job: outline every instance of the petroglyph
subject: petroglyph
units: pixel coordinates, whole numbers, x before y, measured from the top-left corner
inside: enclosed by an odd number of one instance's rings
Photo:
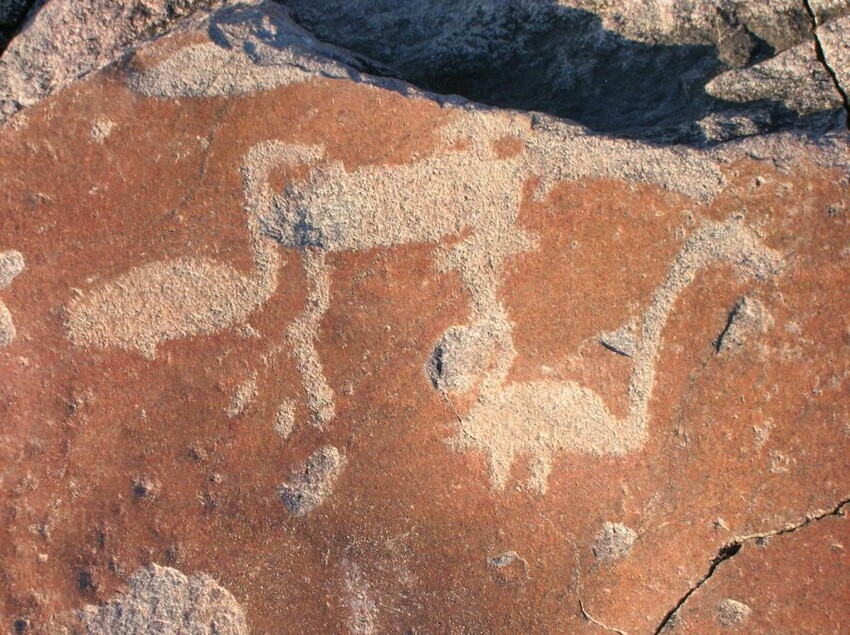
[[[0,253],[0,290],[9,286],[15,277],[19,275],[25,268],[25,262],[21,253],[14,250],[8,250]],[[13,322],[11,314],[5,304],[0,300],[0,348],[10,345],[16,336],[17,332]]]
[[[348,172],[340,161],[326,161],[322,146],[299,146],[272,140],[255,146],[246,159],[257,179],[246,172],[245,181],[249,227],[256,248],[267,236],[284,247],[299,250],[309,290],[304,310],[286,332],[307,397],[311,424],[321,428],[335,417],[335,397],[315,345],[331,299],[329,253],[418,244],[437,244],[434,257],[438,270],[458,272],[471,297],[471,321],[445,331],[425,366],[429,380],[442,394],[463,393],[480,383],[479,401],[463,420],[455,447],[473,447],[488,454],[494,484],[503,486],[516,453],[532,454],[532,484],[545,490],[552,454],[563,450],[620,455],[641,447],[646,435],[646,414],[660,335],[652,330],[660,318],[651,311],[669,312],[662,290],[645,318],[639,342],[621,342],[617,351],[635,357],[627,418],[620,422],[594,392],[574,384],[555,381],[505,385],[515,355],[510,318],[498,298],[506,259],[536,249],[536,237],[518,225],[518,216],[525,179],[538,178],[537,197],[543,197],[558,182],[590,177],[654,183],[700,201],[709,201],[724,184],[717,164],[711,157],[682,148],[657,148],[630,141],[593,136],[581,127],[552,119],[471,108],[450,107],[450,122],[441,130],[445,146],[434,155],[400,166],[363,166]],[[267,14],[243,7],[223,14],[209,25],[212,42],[188,46],[157,66],[132,76],[131,84],[138,92],[157,97],[229,95],[267,89],[317,76],[359,78],[335,63],[316,61],[317,44],[290,21],[282,8]],[[202,302],[177,318],[178,327],[155,331],[135,332],[124,322],[117,328],[95,328],[98,318],[110,312],[101,299],[78,328],[89,341],[131,343],[150,356],[159,341],[201,332],[198,319],[184,316],[204,311]],[[266,176],[277,167],[308,167],[306,177],[288,183],[282,192],[272,192]],[[240,312],[215,322],[210,331],[241,320],[274,290],[268,285]],[[281,429],[292,430],[288,413]],[[449,247],[440,243],[449,238],[460,240]],[[325,50],[324,58],[344,59]],[[146,322],[134,315],[133,324]]]
[[[360,567],[354,562],[347,560],[343,562],[343,570],[345,593],[345,600],[351,616],[349,622],[349,632],[355,635],[371,635],[379,632],[378,623],[379,614],[374,592]]]
[[[598,561],[611,561],[620,559],[629,554],[637,537],[635,531],[621,523],[617,523],[605,522],[596,536],[592,550]]]
[[[150,69],[131,74],[128,81],[132,89],[147,96],[162,98],[227,96],[271,89],[305,81],[318,77],[349,78],[350,72],[346,66],[333,60],[343,58],[351,63],[355,61],[335,47],[318,42],[306,31],[291,21],[285,8],[269,1],[264,7],[237,7],[219,11],[210,25],[212,41],[186,46]]]
[[[85,633],[184,633],[234,635],[245,635],[249,632],[244,611],[229,591],[205,574],[195,574],[188,577],[178,570],[153,564],[138,571],[127,579],[128,591],[105,604],[100,606],[89,605],[77,611],[76,620]]]
[[[242,414],[245,410],[256,398],[258,390],[257,387],[257,378],[255,373],[245,381],[238,385],[225,410],[228,417],[232,418]]]
[[[529,485],[542,492],[546,490],[552,459],[559,452],[576,452],[597,455],[622,455],[641,449],[647,437],[650,401],[655,381],[655,366],[661,349],[662,332],[676,299],[702,269],[716,262],[728,262],[762,280],[778,272],[782,263],[779,254],[761,245],[755,236],[736,219],[720,223],[707,221],[689,237],[663,283],[643,315],[632,355],[633,365],[628,392],[628,416],[616,417],[597,393],[574,382],[541,380],[518,383],[506,383],[507,372],[516,356],[509,330],[502,334],[504,344],[492,367],[481,380],[478,399],[470,410],[460,421],[460,432],[449,442],[457,449],[474,449],[488,457],[493,486],[504,489],[515,458],[522,455],[531,457]]]
[[[340,161],[325,162],[323,147],[289,145],[274,140],[256,145],[249,153],[266,174],[275,167],[305,165],[311,168],[305,178],[288,184],[283,192],[275,194],[259,180],[245,180],[250,218],[258,218],[262,233],[286,247],[300,250],[308,287],[307,307],[287,332],[307,395],[311,423],[321,428],[335,416],[334,394],[325,376],[315,343],[322,319],[330,300],[330,278],[325,253],[426,243],[438,244],[447,237],[461,237],[461,243],[435,254],[439,269],[460,271],[473,300],[473,322],[466,328],[448,332],[428,366],[433,385],[450,392],[467,390],[492,355],[503,360],[511,357],[510,325],[497,297],[505,259],[536,247],[535,237],[517,225],[523,183],[530,175],[540,178],[539,197],[559,181],[587,177],[607,177],[656,183],[700,200],[708,200],[722,187],[722,177],[715,161],[688,149],[655,148],[630,141],[595,137],[579,126],[541,117],[451,107],[453,118],[442,130],[446,147],[435,155],[401,166],[366,166],[347,172]],[[135,90],[154,97],[193,97],[237,94],[266,89],[319,76],[371,81],[352,72],[357,62],[340,51],[314,41],[310,35],[292,23],[284,9],[240,7],[221,12],[209,25],[211,42],[187,46],[156,66],[133,75],[129,82]],[[173,336],[191,334],[185,329]]]
[[[277,435],[281,437],[282,440],[286,440],[291,434],[295,424],[295,403],[290,400],[285,400],[281,405],[276,414],[273,424],[273,429]]]
[[[290,183],[277,195],[264,188],[265,211],[256,211],[264,233],[285,247],[299,249],[310,289],[306,311],[288,332],[308,395],[313,424],[321,426],[334,416],[333,393],[326,380],[314,343],[319,323],[329,302],[329,269],[322,254],[427,243],[438,244],[446,238],[463,238],[450,248],[439,247],[434,257],[439,270],[459,272],[472,298],[472,323],[446,332],[428,364],[428,374],[434,386],[451,391],[466,390],[491,358],[512,359],[511,326],[497,298],[505,259],[536,248],[536,238],[517,224],[524,180],[533,175],[541,178],[541,193],[563,179],[593,176],[657,182],[696,198],[710,198],[722,182],[715,164],[688,151],[655,149],[630,142],[590,137],[578,127],[551,121],[533,130],[531,120],[523,115],[455,109],[455,119],[441,130],[446,147],[435,155],[401,166],[366,166],[347,172],[340,161],[323,161],[324,149],[269,141],[254,148],[266,163],[266,172],[278,166],[308,165],[307,177]],[[513,154],[499,153],[499,140],[516,139],[520,150]]]
[[[262,189],[255,185],[267,182],[267,175],[256,173],[263,168],[256,159],[258,153],[248,153],[243,166],[248,231],[251,238],[255,270],[251,276],[243,275],[230,266],[206,259],[184,258],[143,264],[70,301],[67,307],[68,336],[75,345],[86,347],[136,349],[149,359],[155,357],[157,346],[170,340],[218,332],[245,321],[251,313],[266,302],[276,290],[279,256],[273,243],[262,236],[254,212],[264,201]]]
[[[308,458],[303,467],[294,471],[289,480],[278,487],[278,496],[285,507],[295,516],[304,516],[312,511],[322,504],[327,497],[331,495],[338,479],[346,462],[344,455],[335,447],[328,445],[318,449]]]
[[[533,483],[544,490],[552,453],[563,450],[622,455],[640,446],[645,436],[645,404],[652,377],[636,345],[632,411],[624,427],[593,392],[561,381],[504,386],[515,355],[510,318],[498,298],[506,259],[536,249],[537,238],[517,223],[525,180],[539,178],[538,197],[562,180],[605,177],[656,183],[699,200],[709,200],[723,184],[714,160],[684,149],[653,148],[633,142],[591,136],[578,126],[511,113],[455,108],[442,131],[444,146],[433,155],[397,166],[363,166],[348,172],[340,161],[327,161],[323,147],[288,144],[273,140],[256,144],[245,156],[242,172],[248,230],[254,254],[255,273],[245,277],[227,266],[193,258],[142,265],[69,304],[69,336],[78,345],[137,349],[151,358],[161,342],[216,331],[243,323],[250,313],[266,302],[277,286],[278,255],[274,243],[299,251],[308,286],[305,308],[286,332],[305,389],[312,424],[322,427],[335,417],[335,400],[316,347],[321,322],[331,300],[329,253],[433,243],[436,268],[459,273],[471,299],[471,322],[448,329],[426,365],[431,384],[444,393],[465,392],[483,377],[480,402],[465,419],[456,446],[464,448],[475,433],[500,449],[489,453],[494,484],[503,485],[515,453],[533,454]],[[281,167],[307,168],[306,176],[288,183],[280,193],[272,190],[268,174]],[[488,429],[486,422],[494,417],[511,430]],[[651,357],[656,349],[644,349],[643,358]]]
[[[325,254],[320,250],[309,248],[302,251],[302,263],[310,286],[305,311],[289,328],[288,339],[293,348],[297,366],[302,377],[310,409],[312,413],[311,422],[319,428],[332,419],[335,413],[334,394],[325,377],[315,344],[318,334],[319,324],[329,305],[330,289],[329,275],[325,261]]]
[[[181,258],[177,260],[144,264],[71,301],[68,306],[68,335],[77,346],[109,348],[136,349],[149,359],[155,357],[157,346],[169,340],[218,332],[243,321],[270,297],[276,286],[276,273],[275,269],[260,271],[255,279],[243,276],[229,266],[204,259]]]

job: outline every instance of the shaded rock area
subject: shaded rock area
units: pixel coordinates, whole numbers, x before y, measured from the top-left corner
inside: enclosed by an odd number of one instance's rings
[[[642,2],[613,2],[609,0],[557,0],[560,5],[589,10],[601,16],[605,29],[615,31],[629,38],[651,44],[701,44],[716,47],[719,59],[729,66],[738,67],[757,61],[765,56],[790,48],[804,39],[811,33],[812,25],[805,5],[798,0],[767,0],[760,2],[751,2],[744,0],[719,0],[708,2],[689,0],[666,1],[660,0],[649,0]],[[831,7],[831,11],[841,14],[841,7]]]
[[[843,126],[847,17],[830,2],[523,2],[418,3],[302,2],[188,3],[52,1],[34,15],[0,61],[12,115],[1,127],[0,261],[0,630],[16,633],[564,633],[847,632],[850,428],[850,134]],[[572,109],[571,120],[554,107],[528,113],[541,95]],[[488,104],[443,94],[457,89]]]
[[[0,53],[5,48],[9,40],[17,30],[20,25],[33,4],[33,0],[0,0]]]
[[[811,114],[824,111],[843,109],[843,100],[834,83],[829,71],[818,58],[815,42],[809,39],[767,60],[746,68],[727,71],[706,84],[706,90],[709,94],[724,100],[743,103],[763,99],[778,99],[790,109],[803,114]]]
[[[848,130],[850,127],[850,38],[847,37],[847,33],[850,28],[850,15],[827,23],[817,29],[817,39],[823,61],[835,85],[837,91],[841,96],[846,113]]]
[[[446,0],[364,2],[357,0],[286,0],[296,20],[321,38],[380,61],[409,82],[439,93],[457,93],[473,100],[502,107],[541,111],[578,121],[596,131],[664,142],[711,143],[788,127],[822,132],[837,125],[835,112],[843,109],[843,102],[815,54],[812,17],[799,0],[776,0],[755,3],[742,0],[614,3],[603,0],[477,0],[460,5]],[[754,75],[767,77],[756,87],[746,74],[728,76],[726,90],[703,90],[712,79],[730,69],[748,69],[755,64]],[[821,14],[831,17],[850,12],[850,6],[831,6]],[[790,49],[797,50],[776,60],[771,59]]]

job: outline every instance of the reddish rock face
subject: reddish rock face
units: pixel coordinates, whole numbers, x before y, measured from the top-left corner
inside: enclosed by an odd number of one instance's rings
[[[850,564],[847,547],[850,538],[846,517],[831,516],[791,532],[748,542],[734,558],[716,571],[709,584],[680,610],[667,632],[701,633],[712,632],[779,632],[792,624],[801,632],[837,633],[846,629],[846,620],[840,608],[850,593],[846,572]]]
[[[0,617],[33,633],[83,628],[73,609],[114,600],[137,569],[154,563],[213,578],[243,608],[250,632],[579,632],[607,626],[631,633],[653,632],[693,587],[675,620],[696,632],[811,624],[818,633],[849,628],[834,579],[846,575],[846,521],[841,503],[850,497],[850,344],[848,150],[847,135],[813,142],[785,135],[702,152],[590,136],[577,126],[497,111],[449,106],[391,83],[348,77],[339,62],[316,60],[298,67],[285,46],[222,49],[199,30],[162,40],[130,61],[45,101],[0,130],[4,191],[0,251],[21,253],[25,266],[0,292],[15,332],[0,352],[0,502],[5,528],[0,544]],[[801,588],[768,580],[779,564],[783,580],[808,571]],[[226,71],[210,78],[207,62],[214,57]],[[790,529],[759,547],[756,537]]]

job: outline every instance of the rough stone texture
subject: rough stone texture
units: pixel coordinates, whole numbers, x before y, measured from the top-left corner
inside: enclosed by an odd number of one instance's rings
[[[558,0],[559,4],[592,11],[602,16],[605,28],[616,31],[630,38],[648,43],[681,44],[685,43],[711,45],[717,48],[720,59],[731,67],[743,66],[772,50],[776,52],[790,48],[808,37],[813,27],[809,16],[801,0],[764,0],[757,2],[746,0],[715,0],[708,2],[701,0],[646,0],[639,2],[625,2],[613,0]],[[839,11],[833,7],[832,18]]]
[[[176,20],[221,2],[217,0],[48,0],[39,8],[20,35],[13,39],[0,59],[0,122],[21,109],[33,105],[51,93],[74,82],[80,77],[112,61],[132,46],[173,27]]]
[[[32,0],[0,0],[0,30],[8,32],[14,29],[24,17],[32,4]]]
[[[812,114],[826,110],[843,108],[843,100],[827,70],[818,58],[814,41],[806,41],[767,60],[746,68],[727,71],[706,84],[706,91],[717,98],[735,102],[748,102],[770,99],[780,99],[788,108],[803,114]]]
[[[133,574],[127,581],[127,592],[101,606],[85,606],[77,612],[68,631],[88,634],[131,635],[146,633],[201,635],[247,635],[248,630],[243,610],[228,591],[219,586],[212,578],[203,574],[196,574],[188,577],[176,569],[153,564]]]
[[[823,50],[826,63],[833,72],[845,99],[850,92],[850,42],[847,36],[850,31],[850,17],[844,17],[828,23],[818,28],[817,35]],[[845,103],[850,109],[850,103]]]
[[[751,608],[739,630],[770,632],[790,623],[815,632],[847,632],[846,517],[839,503],[849,499],[850,267],[850,140],[846,131],[822,136],[767,134],[704,150],[595,135],[575,123],[430,96],[399,81],[369,77],[310,42],[277,9],[235,9],[141,49],[127,64],[103,70],[21,113],[0,130],[3,208],[0,251],[21,253],[27,267],[1,292],[18,334],[0,353],[0,515],[0,616],[4,628],[48,633],[81,606],[109,606],[133,572],[154,562],[212,576],[244,610],[250,632],[392,632],[595,633],[604,625],[632,634],[692,624],[692,633],[726,629],[729,599]],[[311,464],[339,476],[310,513],[292,514],[279,498],[279,484],[310,485]],[[199,82],[204,65],[178,64],[200,50],[240,65],[246,76]],[[599,559],[600,547],[614,545],[618,558]]]
[[[850,524],[845,511],[844,515],[832,515],[786,534],[748,541],[734,558],[719,565],[713,575],[691,598],[662,632],[666,634],[727,632],[756,633],[798,632],[803,633],[841,633],[847,630],[847,619],[842,608],[850,592],[850,579],[847,574],[850,564]]]
[[[850,14],[850,0],[806,0],[807,5],[815,16],[818,24],[823,24],[831,20]]]
[[[835,118],[823,115],[841,108],[841,100],[814,54],[813,19],[800,0],[743,1],[663,0],[628,2],[605,0],[562,0],[554,3],[531,0],[475,0],[459,4],[449,0],[285,0],[297,20],[320,37],[378,60],[409,81],[441,93],[455,93],[496,106],[541,111],[572,119],[599,131],[663,142],[712,143],[787,127],[824,131],[835,124]],[[741,106],[728,103],[725,95],[703,89],[718,73],[746,67],[743,77],[758,75],[758,91],[750,80],[730,99]],[[844,9],[833,9],[830,15],[840,15]]]

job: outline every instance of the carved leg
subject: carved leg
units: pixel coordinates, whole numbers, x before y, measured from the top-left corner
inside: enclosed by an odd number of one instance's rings
[[[304,312],[288,329],[288,339],[292,347],[298,369],[301,375],[308,402],[312,414],[311,423],[318,427],[322,427],[335,416],[334,394],[327,381],[315,345],[321,320],[328,309],[330,285],[329,271],[325,261],[325,253],[321,249],[309,248],[302,251],[302,262],[308,285],[308,295]]]
[[[484,393],[496,392],[505,380],[516,355],[512,334],[512,327],[504,307],[498,298],[498,291],[503,281],[503,265],[506,257],[532,242],[519,230],[510,241],[488,235],[472,236],[437,255],[437,264],[442,271],[454,270],[460,274],[471,297],[471,320],[469,324],[449,328],[437,343],[428,369],[434,387],[452,392],[466,392],[479,379],[484,380]]]
[[[529,467],[529,475],[528,484],[538,492],[542,494],[546,492],[548,485],[548,479],[551,472],[551,458],[547,453],[542,453],[532,457]]]

